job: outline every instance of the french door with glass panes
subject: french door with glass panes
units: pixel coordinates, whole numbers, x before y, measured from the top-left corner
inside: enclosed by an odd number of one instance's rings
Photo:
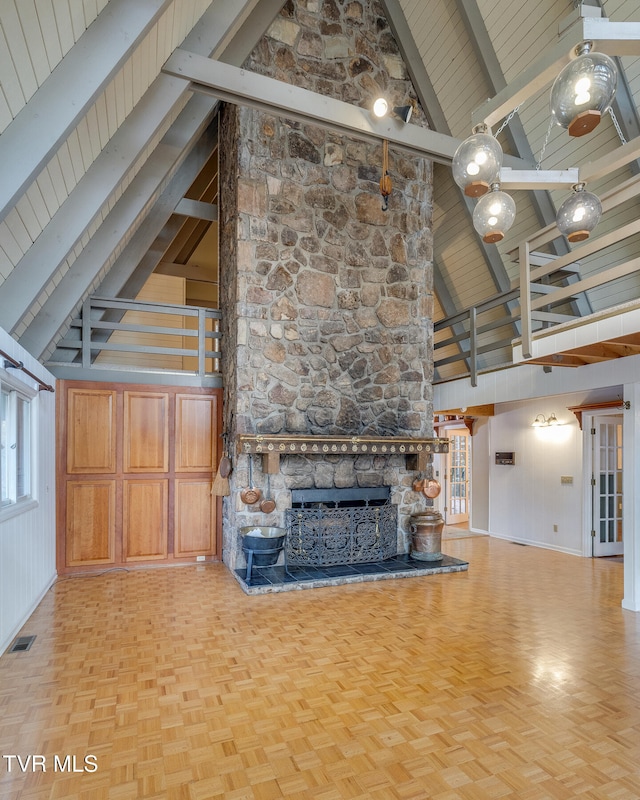
[[[623,553],[622,492],[623,460],[622,415],[602,415],[593,417],[591,431],[592,475],[591,473],[592,537],[592,554],[597,557],[619,555]]]
[[[469,449],[469,432],[467,428],[461,429],[448,430],[446,434],[449,440],[449,452],[447,461],[446,480],[446,488],[445,522],[450,525],[468,522],[469,518],[469,472],[470,466]]]

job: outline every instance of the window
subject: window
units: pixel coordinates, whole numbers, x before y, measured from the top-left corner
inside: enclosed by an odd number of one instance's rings
[[[10,506],[19,505],[31,500],[32,487],[31,474],[32,461],[31,456],[31,398],[26,394],[3,383],[0,387],[0,508],[4,509]]]

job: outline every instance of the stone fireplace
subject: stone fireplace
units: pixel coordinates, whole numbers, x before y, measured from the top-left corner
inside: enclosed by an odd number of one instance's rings
[[[365,143],[318,127],[243,107],[225,106],[220,121],[220,248],[226,431],[237,445],[223,515],[224,560],[232,570],[243,557],[238,539],[239,527],[250,525],[283,526],[295,490],[390,487],[390,501],[398,509],[397,549],[406,553],[409,516],[429,502],[412,488],[413,479],[430,471],[428,452],[410,462],[400,442],[424,443],[432,437],[432,266],[431,209],[432,165],[428,160],[389,151],[393,190],[385,212],[379,189],[383,145]],[[380,5],[374,1],[302,0],[287,3],[244,67],[363,107],[382,92],[397,105],[417,98]],[[263,453],[254,463],[253,482],[276,500],[276,510],[267,515],[241,501],[240,493],[249,483],[249,462],[261,437],[275,437],[288,441],[308,440],[309,446],[281,450],[276,470]],[[367,440],[365,449],[322,448],[333,441]],[[411,124],[427,125],[417,102]]]

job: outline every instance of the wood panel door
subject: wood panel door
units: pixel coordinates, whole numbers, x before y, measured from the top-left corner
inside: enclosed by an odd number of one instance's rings
[[[125,480],[123,490],[123,561],[144,561],[166,559],[168,555],[168,480]]]
[[[217,397],[179,394],[176,397],[176,472],[185,472],[192,473],[212,470],[213,465],[217,465],[217,439],[216,413]]]
[[[203,551],[209,551],[213,545],[215,538],[215,499],[211,492],[211,482],[195,479],[177,479],[175,483],[175,555],[179,557],[192,557]]]
[[[74,474],[116,473],[116,392],[108,389],[69,389],[67,397],[66,444],[67,473]]]
[[[591,462],[592,556],[597,557],[623,555],[624,551],[623,536],[623,437],[623,414],[594,416],[591,429]]]
[[[124,391],[124,426],[123,453],[124,457],[123,472],[128,473],[166,473],[169,469],[169,416],[168,411],[169,393]]]
[[[448,430],[446,434],[449,439],[449,449],[445,479],[445,495],[446,499],[445,514],[445,522],[449,525],[468,523],[469,519],[469,487],[470,465],[470,440],[469,431],[465,428]]]
[[[197,559],[218,560],[221,549],[221,502],[211,494],[212,482],[220,458],[221,390],[193,389],[60,381],[58,394],[58,572],[96,571],[107,566],[192,562]]]
[[[95,481],[76,480],[67,482],[65,541],[68,566],[113,564],[115,560],[115,507],[116,491],[115,480],[101,480]]]

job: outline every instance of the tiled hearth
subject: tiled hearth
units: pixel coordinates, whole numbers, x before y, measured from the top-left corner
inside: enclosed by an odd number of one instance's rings
[[[287,574],[283,565],[257,568],[253,567],[251,577],[251,586],[246,584],[246,568],[234,570],[234,576],[246,594],[253,595],[294,590],[318,588],[353,583],[415,577],[446,573],[467,571],[469,563],[446,555],[440,560],[431,562],[415,560],[407,554],[398,554],[397,556],[375,563],[314,567],[289,567]]]

